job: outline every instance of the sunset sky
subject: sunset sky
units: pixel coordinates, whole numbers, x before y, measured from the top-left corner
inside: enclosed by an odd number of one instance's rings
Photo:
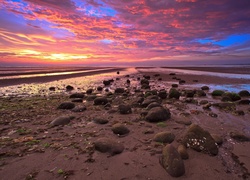
[[[0,0],[0,65],[48,65],[52,64],[89,65],[137,65],[166,66],[170,64],[215,64],[250,63],[250,0]]]

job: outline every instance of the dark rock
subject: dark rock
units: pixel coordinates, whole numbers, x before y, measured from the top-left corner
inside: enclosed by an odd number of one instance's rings
[[[152,102],[154,103],[150,103],[147,107],[146,109],[149,110],[155,107],[163,107],[157,102]]]
[[[94,105],[104,105],[108,103],[108,99],[105,97],[98,97],[94,99]]]
[[[222,97],[226,97],[230,98],[231,101],[236,101],[241,99],[241,98],[238,94],[229,92],[227,92],[223,94]]]
[[[238,94],[240,94],[238,95],[242,97],[246,97],[250,96],[250,95],[249,91],[245,90],[240,91]]]
[[[116,88],[115,91],[115,93],[120,94],[124,93],[125,92],[124,88]]]
[[[149,81],[146,79],[142,79],[140,82],[141,85],[145,85],[143,84],[148,85],[149,85]]]
[[[179,98],[181,94],[179,91],[173,88],[171,88],[169,92],[169,98],[172,98],[179,99]]]
[[[236,107],[235,103],[228,102],[225,102],[221,103],[217,103],[211,104],[214,106],[219,108],[223,110],[229,111],[233,111],[237,108]]]
[[[141,78],[139,77],[137,77],[138,82]]]
[[[122,104],[118,106],[118,111],[119,109],[120,114],[131,114],[132,112],[131,106],[129,105]]]
[[[250,100],[248,99],[242,99],[244,100],[240,100],[238,103],[238,104],[243,105],[249,105],[250,104]]]
[[[151,122],[155,122],[164,121],[170,119],[171,115],[170,111],[168,110],[170,109],[166,109],[161,107],[155,107],[151,109],[150,109],[148,113],[145,118],[147,121]]]
[[[117,70],[117,74],[120,74],[119,70],[118,72]]]
[[[74,116],[63,116],[59,117],[53,120],[50,124],[52,126],[66,125],[70,123],[71,120],[75,118]]]
[[[175,73],[170,73],[169,75],[173,76],[177,74]]]
[[[128,78],[126,81],[127,84],[130,84],[130,80]]]
[[[160,159],[160,163],[165,170],[173,177],[179,177],[185,174],[185,170],[184,163],[180,155],[176,149],[170,144],[169,144],[163,148],[162,157]]]
[[[74,108],[70,111],[75,112],[82,112],[86,110],[87,108],[84,106],[78,106]]]
[[[75,94],[71,94],[69,98],[84,98],[85,96],[85,94],[83,93],[73,93]]]
[[[86,94],[92,94],[93,90],[94,89],[88,89],[86,92]]]
[[[208,103],[204,105],[201,107],[204,109],[211,109],[209,108],[213,105],[210,103]]]
[[[141,89],[150,89],[150,86],[146,84],[142,84],[141,87]]]
[[[202,90],[196,90],[195,93],[197,96],[202,97],[206,96],[206,93]]]
[[[97,91],[102,91],[103,89],[103,87],[99,86],[97,87]]]
[[[174,88],[178,88],[178,84],[172,84],[173,89]]]
[[[201,105],[203,105],[209,103],[207,100],[202,100],[198,103]]]
[[[148,80],[150,80],[151,77],[148,75],[144,75],[143,77]]]
[[[66,91],[70,91],[74,90],[74,87],[70,85],[67,85],[66,87]]]
[[[161,132],[156,134],[153,139],[154,141],[162,143],[172,143],[174,141],[175,137],[176,136],[172,133],[167,131],[165,132]]]
[[[181,158],[185,160],[189,158],[188,151],[187,153],[187,148],[183,145],[182,144],[178,146],[177,150],[181,157]]]
[[[209,90],[209,87],[207,86],[203,86],[202,85],[201,90]]]
[[[60,104],[57,108],[58,109],[73,109],[75,106],[75,104],[71,102],[64,102]]]
[[[161,75],[159,74],[154,74],[155,77],[159,77]]]
[[[212,96],[222,96],[225,92],[221,90],[215,90],[212,92]]]
[[[51,91],[55,91],[57,89],[54,87],[49,87],[50,92]]]
[[[130,75],[125,75],[126,78],[130,77]]]
[[[94,118],[93,121],[94,122],[97,124],[107,124],[109,121],[107,119],[99,118]]]
[[[230,132],[230,137],[238,141],[242,142],[246,142],[250,141],[250,137],[247,136],[239,132]]]
[[[218,148],[215,141],[214,140],[208,131],[206,131],[199,126],[195,124],[190,125],[190,126],[183,139],[183,144],[187,147],[189,147],[197,151],[207,153],[211,155],[217,155],[218,153]]]
[[[101,138],[99,139],[94,142],[94,146],[97,151],[99,151],[103,153],[109,153],[111,155],[119,154],[123,152],[124,148],[125,147],[121,144],[111,139],[105,138]]]
[[[221,101],[224,102],[232,102],[232,99],[230,97],[226,96],[222,97]]]
[[[115,123],[112,127],[112,130],[114,134],[121,135],[125,135],[129,133],[130,131],[125,125],[118,123],[116,125]]]
[[[117,77],[116,80],[119,81],[121,79]]]
[[[186,98],[187,97],[192,97],[190,98],[194,97],[195,92],[192,90],[186,90],[185,93]]]
[[[158,94],[158,96],[162,99],[166,99],[167,97],[167,92],[164,90],[160,90]]]
[[[162,78],[158,78],[158,81],[162,81]]]
[[[142,102],[141,106],[145,108],[150,104],[154,102],[158,102],[157,101],[156,99],[146,99]]]
[[[187,82],[184,80],[179,80],[179,84],[183,84]]]
[[[107,86],[111,84],[112,83],[108,80],[104,80],[103,83],[106,87]]]

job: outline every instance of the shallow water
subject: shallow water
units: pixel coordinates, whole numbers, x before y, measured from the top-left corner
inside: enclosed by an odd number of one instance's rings
[[[42,95],[47,96],[55,94],[67,94],[69,93],[65,91],[67,85],[70,85],[74,87],[74,90],[70,93],[77,92],[81,92],[86,90],[90,88],[94,88],[94,89],[98,86],[103,86],[102,82],[105,80],[114,79],[118,77],[123,77],[126,75],[130,75],[134,74],[138,72],[135,68],[128,68],[119,72],[121,73],[118,75],[114,72],[105,73],[93,75],[83,76],[74,78],[70,78],[61,80],[53,81],[45,83],[37,83],[23,84],[11,86],[4,87],[0,88],[0,97],[19,96],[27,96]],[[114,85],[108,87],[111,91],[115,88],[113,87],[118,83],[119,85],[119,81],[115,81]],[[49,87],[54,87],[57,89],[54,91],[49,91]],[[131,81],[132,86],[135,81]]]

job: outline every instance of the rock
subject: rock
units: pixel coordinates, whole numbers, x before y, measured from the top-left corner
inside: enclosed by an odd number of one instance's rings
[[[168,75],[174,76],[177,74],[175,73],[171,73]]]
[[[172,84],[171,86],[174,88],[178,88],[178,84]]]
[[[165,170],[173,177],[179,177],[185,174],[185,170],[184,163],[180,155],[176,149],[170,144],[167,144],[163,149],[162,153],[162,157],[160,159],[160,163]]]
[[[71,102],[64,102],[60,104],[57,108],[58,109],[73,109],[75,106],[75,104]]]
[[[103,83],[106,87],[107,86],[111,84],[112,83],[108,80],[104,80]]]
[[[151,77],[148,75],[143,75],[144,78],[148,80],[150,80]]]
[[[103,89],[103,87],[99,86],[97,87],[97,91],[102,91]]]
[[[215,90],[212,92],[212,96],[222,96],[225,92],[221,90]]]
[[[55,91],[57,89],[54,87],[49,87],[49,91]]]
[[[212,137],[218,145],[220,145],[224,142],[223,141],[222,137],[219,136],[215,134],[211,134]]]
[[[189,158],[189,157],[186,147],[184,145],[180,144],[177,149],[178,153],[180,154],[181,158],[185,160]]]
[[[94,122],[97,124],[107,124],[109,121],[107,119],[99,118],[94,118],[93,121]]]
[[[167,97],[167,92],[164,90],[160,90],[158,94],[158,96],[162,99],[166,99]]]
[[[175,135],[172,133],[167,131],[165,132],[161,132],[156,134],[153,139],[154,141],[162,143],[169,143],[169,144],[173,142],[175,138]]]
[[[162,78],[158,78],[158,81],[162,81]]]
[[[199,125],[194,124],[190,125],[190,126],[183,139],[183,144],[187,147],[189,147],[199,152],[201,151],[205,153],[207,153],[211,155],[217,155],[218,153],[218,148],[215,141],[212,137],[208,131],[206,131],[199,126]]]
[[[183,84],[187,82],[184,80],[179,80],[179,84]]]
[[[66,125],[70,123],[71,120],[75,118],[74,116],[63,116],[59,117],[53,120],[50,124],[52,126]]]
[[[124,93],[125,92],[124,88],[116,88],[115,91],[115,93],[120,94]]]
[[[159,77],[161,75],[159,74],[154,74],[154,77]]]
[[[94,105],[104,105],[108,103],[108,99],[105,97],[98,97],[94,99]]]
[[[140,82],[141,85],[149,85],[149,81],[146,79],[142,79]]]
[[[157,102],[152,102],[154,103],[150,103],[147,107],[146,109],[149,110],[155,107],[163,107]]]
[[[119,70],[118,72],[117,70],[117,74],[120,74]]]
[[[112,127],[112,130],[114,134],[121,135],[125,135],[129,133],[130,131],[125,125],[118,123],[116,125],[115,123]]]
[[[111,139],[105,138],[101,138],[99,139],[94,142],[94,146],[97,151],[104,153],[109,153],[110,155],[114,155],[122,153],[124,149],[124,146],[121,144]]]
[[[246,97],[250,96],[250,95],[249,91],[245,90],[240,91],[238,94],[240,94],[238,95],[242,97]]]
[[[245,142],[250,141],[250,137],[247,136],[239,132],[230,132],[230,137],[236,140],[241,142]]]
[[[70,111],[75,112],[82,112],[86,110],[87,108],[84,106],[79,106],[74,108]]]
[[[225,102],[221,103],[217,103],[211,104],[214,106],[224,110],[231,111],[231,112],[235,110],[236,108],[236,107],[235,103],[228,102]]]
[[[120,114],[131,114],[132,113],[132,109],[130,105],[129,105],[122,104],[118,106],[118,111],[119,109]]]
[[[151,122],[155,122],[164,121],[170,119],[171,115],[170,111],[168,111],[170,110],[165,108],[159,107],[155,107],[151,109],[150,109],[148,113],[145,118],[147,121]]]
[[[145,108],[150,104],[154,102],[157,102],[157,100],[153,99],[146,99],[142,102],[141,106],[144,108]]]
[[[197,96],[202,97],[206,96],[206,93],[202,90],[196,90],[195,93]]]
[[[126,82],[128,84],[130,84],[131,83],[129,79],[127,79]]]
[[[188,90],[185,92],[185,96],[190,98],[194,97],[195,92],[192,90]]]
[[[236,101],[241,99],[241,98],[238,94],[234,93],[227,92],[223,94],[222,97],[229,98],[229,101]]]
[[[67,85],[66,87],[66,91],[70,91],[74,90],[74,87],[70,85]]]
[[[250,100],[248,99],[242,99],[244,100],[240,100],[238,103],[238,104],[243,105],[249,105],[250,104]]]
[[[146,84],[142,84],[141,87],[141,89],[150,89],[150,86]]]
[[[208,103],[204,105],[201,107],[204,109],[211,109],[209,108],[213,105],[210,103]]]
[[[88,89],[86,92],[86,94],[92,94],[93,90],[94,89]]]
[[[209,87],[207,86],[203,86],[202,85],[201,90],[209,90]]]
[[[181,94],[179,91],[173,88],[171,88],[169,92],[169,98],[172,98],[179,99],[179,98]]]
[[[73,94],[72,94],[68,97],[71,98],[81,98],[81,99],[85,97],[85,94],[83,93],[75,93]]]
[[[129,78],[131,76],[129,75],[125,75],[126,78]]]
[[[201,105],[203,105],[209,103],[207,100],[202,100],[198,103]]]

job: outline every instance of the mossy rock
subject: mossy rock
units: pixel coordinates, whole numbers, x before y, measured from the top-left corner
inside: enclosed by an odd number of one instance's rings
[[[228,101],[236,101],[241,99],[241,97],[236,93],[231,92],[227,92],[223,94],[222,97],[228,98]]]
[[[238,95],[242,97],[246,97],[250,96],[250,95],[249,91],[245,90],[243,90],[239,92]]]
[[[171,88],[169,92],[169,98],[172,98],[179,99],[179,98],[181,94],[179,91],[173,88]]]
[[[222,90],[215,90],[212,92],[212,96],[222,96],[225,92]]]

